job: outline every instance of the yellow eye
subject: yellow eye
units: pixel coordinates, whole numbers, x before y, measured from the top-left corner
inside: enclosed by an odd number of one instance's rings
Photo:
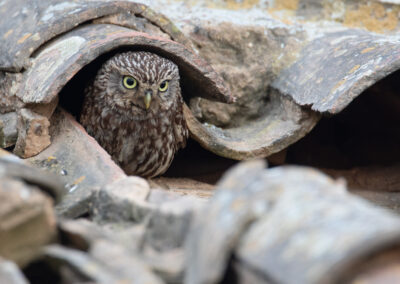
[[[168,87],[168,81],[164,81],[160,84],[159,89],[160,90],[158,91],[163,92],[167,91]]]
[[[124,76],[123,79],[123,84],[125,88],[129,89],[133,89],[137,86],[137,82],[136,79],[131,76]]]

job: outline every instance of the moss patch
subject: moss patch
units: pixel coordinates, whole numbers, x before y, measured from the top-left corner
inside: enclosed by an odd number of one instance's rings
[[[195,5],[199,3],[199,2],[204,3],[205,3],[208,8],[225,9],[233,10],[250,9],[254,7],[260,3],[260,0],[244,0],[240,1],[236,0],[208,0],[202,1],[194,0],[190,0],[185,3],[187,3],[191,5]]]
[[[299,0],[277,0],[279,1],[275,1],[275,8],[278,9],[284,9],[293,10],[297,10],[298,6],[298,4]]]
[[[390,31],[395,29],[398,25],[398,18],[397,16],[400,11],[400,7],[393,7],[390,9],[386,9],[382,4],[378,3],[369,3],[365,4],[358,5],[356,9],[350,9],[346,11],[343,24],[350,27],[361,27],[373,32],[382,33],[386,31]]]

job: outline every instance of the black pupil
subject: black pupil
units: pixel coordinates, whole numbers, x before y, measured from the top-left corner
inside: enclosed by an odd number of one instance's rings
[[[128,83],[126,84],[130,86],[134,85],[134,81],[133,78],[127,78],[126,83]]]
[[[166,82],[162,82],[160,87],[162,88],[160,89],[164,89],[166,85]]]

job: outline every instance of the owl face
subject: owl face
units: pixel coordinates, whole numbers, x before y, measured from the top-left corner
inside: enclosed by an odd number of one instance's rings
[[[157,114],[172,109],[176,106],[180,94],[179,75],[179,71],[177,66],[172,62],[155,54],[148,52],[124,52],[114,56],[105,63],[98,73],[96,85],[100,86],[103,90],[104,99],[117,108],[142,116],[148,114]]]

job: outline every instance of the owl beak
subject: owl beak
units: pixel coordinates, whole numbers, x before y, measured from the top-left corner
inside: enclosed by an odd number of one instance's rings
[[[149,109],[151,102],[152,96],[152,92],[151,90],[147,90],[145,93],[144,99],[144,103],[147,111],[148,108]]]

